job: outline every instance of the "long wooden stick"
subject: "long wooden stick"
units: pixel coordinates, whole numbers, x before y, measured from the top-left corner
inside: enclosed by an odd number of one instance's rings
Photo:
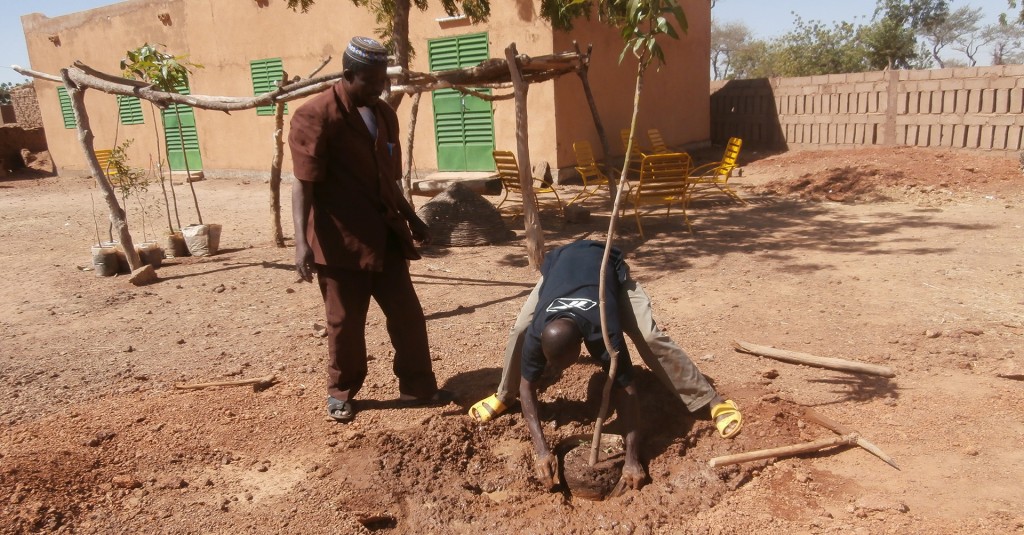
[[[812,409],[808,408],[804,410],[804,418],[823,426],[841,435],[857,435],[857,439],[856,444],[874,455],[898,470],[901,470],[893,458],[887,454],[874,444],[861,436],[853,430],[843,425],[828,418]]]
[[[275,374],[267,376],[240,380],[211,382],[205,383],[183,384],[177,384],[173,387],[177,389],[200,389],[213,387],[236,386],[252,385],[255,387],[263,387],[272,385],[276,378]]]
[[[544,250],[544,237],[538,210],[536,195],[533,188],[532,170],[529,157],[528,114],[527,98],[529,85],[524,78],[517,59],[518,53],[514,41],[505,50],[506,59],[515,94],[517,157],[521,190],[527,254],[531,266],[539,271],[543,262]]]
[[[835,446],[856,444],[858,434],[853,434],[830,438],[802,444],[759,450],[713,458],[708,461],[709,466],[713,467],[724,466],[775,457],[784,457],[813,452]]]
[[[885,377],[895,377],[895,372],[890,368],[885,366],[863,363],[836,358],[824,357],[752,344],[744,341],[736,340],[732,343],[738,351],[792,363],[849,372],[877,375]]]

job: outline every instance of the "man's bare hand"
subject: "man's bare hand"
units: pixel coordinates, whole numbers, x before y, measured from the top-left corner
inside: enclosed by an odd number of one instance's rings
[[[300,242],[296,244],[296,269],[300,277],[300,281],[312,282],[313,276],[314,254],[308,244]]]
[[[429,245],[431,241],[430,231],[429,226],[417,217],[410,221],[409,224],[413,239],[423,245]]]
[[[646,472],[640,464],[626,464],[623,469],[620,479],[615,487],[610,494],[611,497],[616,497],[622,495],[628,490],[639,490],[642,486],[646,478]]]
[[[557,457],[550,453],[538,456],[535,463],[535,474],[545,488],[550,491],[555,487],[557,475]]]

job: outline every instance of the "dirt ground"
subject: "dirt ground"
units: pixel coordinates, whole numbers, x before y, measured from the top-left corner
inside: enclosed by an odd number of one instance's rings
[[[600,503],[541,490],[532,475],[532,448],[518,406],[488,425],[478,425],[465,415],[469,405],[495,391],[508,329],[537,276],[526,260],[520,220],[512,242],[489,247],[427,248],[411,270],[427,316],[436,374],[444,387],[457,393],[457,403],[443,408],[400,409],[383,317],[374,305],[367,329],[371,369],[355,422],[343,426],[325,418],[322,302],[315,285],[296,283],[292,249],[272,247],[267,183],[234,179],[195,182],[205,221],[223,224],[222,251],[213,257],[167,259],[154,285],[133,287],[124,276],[103,279],[88,269],[103,205],[90,178],[18,174],[0,182],[0,267],[5,275],[0,312],[0,533],[245,533],[576,534],[1024,533],[1024,342],[1024,180],[1017,155],[911,149],[770,153],[746,151],[736,185],[747,205],[716,197],[692,206],[693,236],[677,217],[646,216],[644,242],[628,218],[618,238],[636,277],[653,297],[656,318],[725,396],[737,401],[746,417],[742,433],[732,441],[718,438],[706,413],[689,414],[642,365],[637,373],[642,399],[643,461],[651,478],[642,490]],[[580,363],[542,395],[544,429],[550,443],[591,431],[600,400],[599,367]],[[712,457],[827,438],[836,434],[799,416],[807,406],[855,430],[897,459],[899,472],[859,447],[840,447],[802,456],[709,468]],[[733,340],[892,367],[891,379],[788,364],[734,351]],[[549,213],[543,219],[548,247],[584,237],[604,239],[609,214],[595,201],[590,222],[570,224]],[[174,384],[250,378],[275,373],[278,383],[258,391],[245,387],[177,390]],[[184,221],[193,217],[186,185],[176,184]],[[147,217],[150,237],[163,216],[154,206]]]

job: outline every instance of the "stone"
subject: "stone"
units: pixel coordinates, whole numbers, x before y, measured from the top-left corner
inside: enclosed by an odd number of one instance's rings
[[[130,283],[136,286],[140,286],[152,283],[157,281],[158,277],[156,272],[152,265],[144,265],[144,266],[133,271],[129,279]]]
[[[571,223],[584,223],[590,220],[590,216],[591,214],[589,210],[581,206],[573,205],[569,205],[564,208],[564,213],[566,222]]]
[[[533,165],[532,174],[534,178],[541,180],[546,184],[553,184],[553,180],[551,172],[551,165],[546,161],[539,161]]]
[[[111,481],[111,483],[114,487],[126,489],[134,489],[142,487],[142,482],[130,475],[117,475]]]

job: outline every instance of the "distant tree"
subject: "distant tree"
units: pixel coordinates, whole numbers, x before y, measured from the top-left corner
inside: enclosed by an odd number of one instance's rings
[[[378,26],[375,31],[382,43],[396,59],[397,65],[408,73],[410,61],[414,54],[409,35],[409,19],[411,10],[414,6],[421,11],[427,10],[429,0],[350,0],[354,5],[368,8],[374,15]],[[440,0],[444,9],[449,15],[464,14],[474,23],[486,21],[490,14],[490,0]],[[317,0],[286,0],[289,9],[306,13],[314,6]],[[395,109],[399,106],[404,95],[403,93],[393,93],[388,95],[387,100]]]
[[[714,80],[730,78],[733,73],[732,63],[734,57],[750,44],[752,38],[751,29],[741,22],[732,22],[720,23],[713,20],[711,28],[711,66]]]
[[[1021,3],[1020,10],[1015,17],[1011,19],[1007,17],[1005,13],[1000,14],[1000,23],[1007,24],[1024,24],[1024,3]],[[1018,9],[1018,0],[1007,0],[1008,7],[1012,9]]]
[[[873,69],[893,68],[898,69],[908,69],[921,63],[915,27],[912,23],[909,7],[899,0],[879,0],[872,22],[861,28],[860,37],[867,50],[866,58],[869,66]]]
[[[889,18],[915,31],[919,31],[942,23],[949,15],[949,0],[877,0],[874,18]]]
[[[982,49],[990,43],[993,37],[992,33],[988,31],[988,27],[977,28],[973,31],[957,38],[949,47],[965,55],[967,59],[967,66],[976,66],[978,61],[978,55]],[[949,62],[947,59],[947,66]]]
[[[823,74],[857,72],[865,70],[865,50],[860,38],[857,27],[848,22],[838,22],[829,27],[819,21],[805,21],[796,15],[793,30],[782,36],[773,53],[777,55],[772,62],[777,70],[776,76],[805,76]]]
[[[779,47],[778,40],[755,39],[747,42],[745,46],[733,53],[730,67],[732,72],[727,78],[734,79],[747,79],[780,76],[781,69],[776,65],[779,56],[777,52]]]
[[[860,40],[858,28],[851,23],[843,22],[828,26],[818,21],[806,21],[795,15],[795,28],[779,38],[768,40],[747,39],[730,54],[730,72],[728,78],[786,77],[851,72],[866,71],[865,49]]]
[[[4,105],[11,104],[12,101],[11,98],[10,90],[17,86],[10,82],[4,82],[0,84],[0,105]]]
[[[1024,26],[1017,24],[1006,24],[998,23],[987,27],[982,34],[988,39],[992,49],[991,65],[1004,65],[1024,62]]]
[[[921,28],[919,32],[928,44],[931,56],[935,63],[941,68],[945,67],[945,61],[940,57],[940,53],[944,48],[978,32],[980,22],[982,18],[982,9],[963,6],[955,10],[945,17]]]

